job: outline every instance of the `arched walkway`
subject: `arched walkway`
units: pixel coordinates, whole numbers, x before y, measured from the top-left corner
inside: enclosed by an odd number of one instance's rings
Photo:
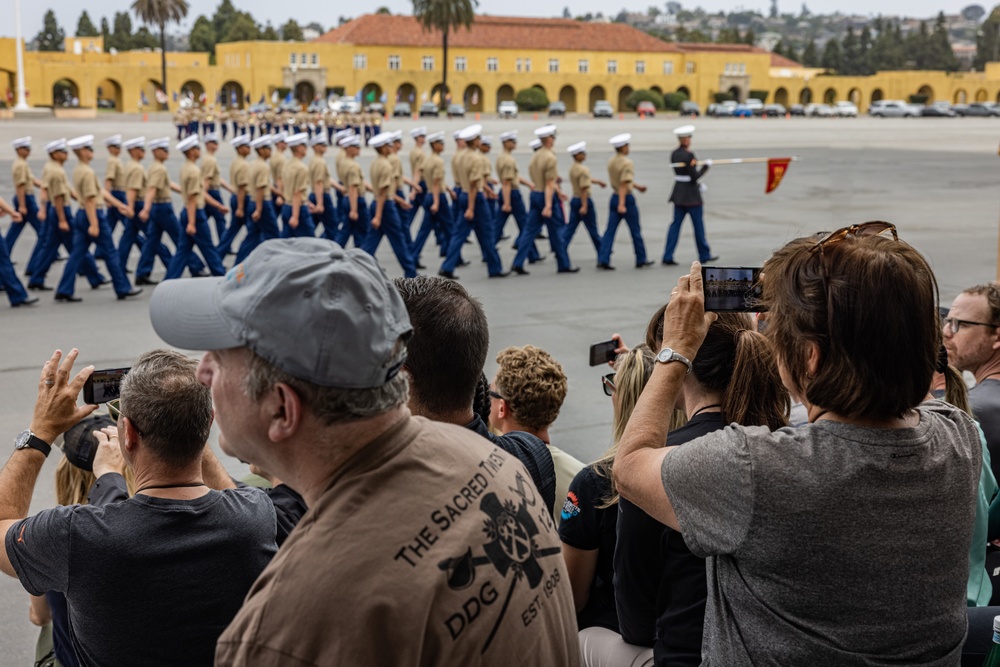
[[[507,84],[499,86],[497,93],[497,102],[512,101],[515,99],[515,92],[513,86]]]
[[[98,83],[96,91],[96,96],[98,108],[111,109],[119,112],[124,110],[121,85],[116,81],[112,79],[105,79]]]
[[[382,88],[378,83],[370,82],[363,86],[361,102],[364,107],[370,104],[380,102],[382,94]]]
[[[402,102],[409,103],[412,107],[417,101],[417,92],[415,86],[411,83],[406,82],[400,85],[397,89],[395,99],[397,103]]]
[[[742,102],[744,98],[742,89],[738,86],[731,86],[727,92],[731,95],[732,99],[738,102]]]
[[[848,94],[848,100],[856,106],[860,107],[861,103],[861,94],[860,90],[856,88],[852,88]]]
[[[872,91],[871,98],[871,104],[873,104],[884,99],[884,94],[882,90],[877,88]]]
[[[804,88],[800,91],[799,98],[799,104],[810,104],[812,101],[812,92],[810,88]]]
[[[620,112],[627,110],[627,106],[626,102],[628,97],[632,94],[633,88],[629,86],[624,86],[619,91],[617,101],[617,110]]]
[[[477,84],[470,84],[465,90],[463,97],[463,102],[468,112],[482,112],[484,108],[484,99],[482,88]]]
[[[967,103],[967,94],[964,89],[960,89],[955,91],[954,98],[954,104],[963,104]]]
[[[559,100],[563,102],[566,106],[566,111],[569,113],[577,113],[577,96],[575,87],[568,85],[562,87],[559,93]]]
[[[779,87],[774,94],[774,103],[779,104],[786,106],[788,105],[788,93],[787,89],[783,87]]]
[[[316,98],[316,93],[314,85],[308,81],[300,81],[296,83],[294,94],[294,99],[299,103],[307,105],[311,103]]]
[[[651,90],[662,96],[663,92],[661,87],[657,85],[653,85],[650,89]]]
[[[829,88],[824,92],[823,103],[825,104],[832,105],[836,103],[837,99],[837,91],[833,88]]]
[[[588,111],[592,111],[595,103],[602,100],[606,100],[607,98],[606,92],[603,86],[595,86],[590,90],[588,102],[589,101]]]
[[[440,106],[442,103],[442,97],[447,101],[450,97],[450,91],[445,91],[443,96],[442,95],[443,87],[442,89],[442,84],[439,83],[434,86],[431,92],[431,101]]]
[[[201,103],[203,95],[205,91],[204,86],[199,82],[194,80],[190,80],[183,83],[180,89],[181,98],[187,97],[194,103]]]
[[[685,95],[688,100],[692,99],[691,98],[691,94],[689,89],[685,86],[682,86],[678,88],[676,92]]]
[[[917,94],[926,97],[925,104],[931,104],[934,100],[934,92],[932,87],[928,85],[923,85],[918,89]]]
[[[221,91],[222,103],[226,108],[235,109],[241,109],[244,105],[244,92],[243,87],[240,83],[233,81],[228,81],[222,85]]]
[[[980,89],[976,92],[975,99],[976,102],[984,102],[988,100],[988,92],[984,89]]]
[[[52,92],[53,106],[61,107],[79,106],[79,89],[76,83],[72,79],[64,78],[54,82]]]

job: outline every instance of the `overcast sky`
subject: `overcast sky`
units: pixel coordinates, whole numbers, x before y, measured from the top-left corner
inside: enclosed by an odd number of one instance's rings
[[[897,15],[901,14],[914,17],[930,17],[941,11],[954,14],[974,0],[933,0],[807,0],[806,5],[813,13],[831,13],[837,11],[845,13]],[[616,15],[620,9],[643,10],[653,3],[648,0],[621,0],[617,4],[603,0],[551,0],[541,3],[536,0],[480,0],[479,12],[493,15],[560,16],[564,7],[571,4],[574,15],[600,11]],[[237,0],[234,4],[240,9],[251,12],[259,23],[269,20],[277,26],[288,20],[290,7],[295,13],[291,17],[303,24],[318,20],[326,29],[336,24],[339,14],[349,15],[347,10],[321,8],[349,3],[305,3],[288,5],[270,0]],[[731,11],[738,8],[755,9],[766,14],[770,6],[770,0],[750,0],[743,2],[728,0],[681,1],[685,9],[700,6],[709,11]],[[43,14],[53,3],[21,1],[24,38],[30,39],[41,30]],[[111,17],[132,3],[119,0],[88,0],[86,6],[92,20],[98,27],[101,15]],[[68,35],[73,33],[80,14],[79,4],[59,2],[56,11],[57,19]],[[189,0],[190,10],[186,25],[190,26],[199,14],[211,15],[220,0]],[[393,13],[411,13],[411,0],[375,0],[361,13],[372,12],[381,5],[388,6]],[[799,12],[803,0],[779,0],[779,12]],[[0,26],[0,36],[14,36],[13,23],[4,21]],[[0,0],[6,7],[15,0]],[[361,5],[349,4],[352,9]],[[659,3],[661,10],[665,3]]]

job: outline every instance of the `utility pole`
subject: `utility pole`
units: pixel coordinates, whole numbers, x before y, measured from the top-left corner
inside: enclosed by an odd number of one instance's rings
[[[16,56],[17,78],[17,102],[14,108],[17,110],[25,110],[29,109],[26,99],[25,88],[24,66],[23,51],[24,47],[21,26],[20,0],[14,0],[16,32]]]

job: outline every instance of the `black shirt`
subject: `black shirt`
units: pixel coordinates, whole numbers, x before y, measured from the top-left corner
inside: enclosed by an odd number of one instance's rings
[[[526,468],[551,515],[555,501],[555,472],[551,454],[544,442],[535,436],[524,432],[514,431],[501,436],[494,435],[478,415],[466,427],[490,441],[496,446],[518,458]]]
[[[622,638],[628,643],[654,647],[654,659],[656,667],[695,666],[700,664],[707,591],[705,560],[691,554],[680,533],[658,522],[629,501],[622,499],[619,503],[617,546],[614,559],[615,591]],[[680,445],[727,426],[721,413],[702,413],[668,435],[668,446]]]
[[[703,166],[699,169],[691,164],[695,159],[695,155],[690,151],[682,147],[679,147],[671,153],[671,163],[685,163],[684,167],[674,167],[674,175],[688,180],[682,181],[675,181],[673,190],[669,201],[681,206],[699,206],[703,205],[698,179],[708,170],[708,166]]]
[[[616,609],[613,571],[618,511],[615,505],[604,507],[611,492],[611,480],[597,473],[593,464],[582,469],[570,484],[568,494],[562,509],[559,535],[562,542],[574,548],[585,551],[598,550],[598,558],[594,580],[591,585],[587,603],[577,616],[579,629],[596,626],[603,627],[618,632],[618,619]]]

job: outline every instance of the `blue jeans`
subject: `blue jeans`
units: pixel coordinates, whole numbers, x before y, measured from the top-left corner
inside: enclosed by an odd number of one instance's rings
[[[434,232],[439,246],[440,256],[446,257],[449,245],[449,230],[454,219],[451,205],[446,195],[442,192],[438,199],[438,210],[436,214],[431,212],[434,196],[430,192],[424,196],[423,207],[425,213],[411,248],[411,253],[414,258],[419,258],[430,234]]]
[[[674,254],[679,238],[685,216],[690,215],[694,230],[696,245],[700,261],[704,262],[709,260],[711,253],[705,234],[703,219],[703,206],[683,206],[674,204],[674,220],[669,228],[663,259],[664,262],[673,261]]]
[[[469,201],[468,193],[462,191],[454,208],[453,221],[451,229],[447,257],[440,270],[446,272],[453,272],[461,260],[461,249],[470,231],[474,231],[486,261],[489,275],[493,276],[503,273],[503,267],[495,245],[495,232],[492,225],[492,220],[485,197],[481,192],[475,196],[473,220],[466,220],[465,215]]]
[[[188,210],[186,206],[182,211],[180,219],[180,229],[181,233],[176,251],[165,276],[164,280],[180,278],[192,255],[194,246],[198,248],[212,274],[220,277],[226,273],[222,264],[216,247],[213,241],[207,218],[204,208],[196,209],[195,234],[190,234],[186,232],[188,224]]]
[[[146,241],[143,246],[138,266],[136,272],[136,277],[148,277],[153,267],[154,257],[158,255],[161,244],[162,235],[165,231],[176,247],[178,247],[180,230],[177,218],[170,202],[152,203],[149,219],[146,225]],[[205,266],[197,256],[192,254],[188,260],[187,267],[193,273],[200,273],[204,270]],[[164,265],[168,271],[172,260]]]
[[[597,227],[596,212],[593,201],[590,197],[587,201],[587,214],[582,217],[579,211],[582,205],[582,200],[578,197],[572,197],[570,204],[570,211],[569,222],[564,231],[564,243],[568,247],[571,242],[580,223],[583,223],[589,235],[597,253],[600,254],[601,245],[602,239]]]
[[[410,245],[404,232],[402,221],[395,203],[391,201],[386,201],[383,207],[382,217],[379,228],[371,227],[362,249],[374,257],[383,236],[388,237],[392,249],[404,272],[404,276],[410,279],[417,276],[414,259],[410,254]]]
[[[102,209],[98,209],[99,235],[95,238],[90,236],[88,218],[84,209],[79,209],[71,225],[72,231],[72,249],[57,290],[57,294],[74,295],[76,276],[89,251],[91,244],[95,244],[104,262],[111,277],[115,291],[119,295],[126,294],[132,291],[132,286],[119,262],[118,254],[113,242],[111,228]]]
[[[39,286],[43,285],[49,269],[58,256],[59,247],[63,246],[68,254],[72,252],[73,244],[73,214],[69,206],[64,206],[64,216],[71,229],[64,231],[59,229],[58,220],[54,207],[49,203],[47,210],[46,222],[43,228],[44,237],[40,243],[42,250],[36,264],[35,270],[31,274],[30,286]],[[91,286],[96,286],[102,284],[105,278],[99,271],[93,256],[88,251],[80,264],[80,273],[86,277]]]
[[[292,212],[292,208],[290,204],[286,203],[282,208],[281,217],[283,224],[281,235],[282,238],[302,237],[306,236],[311,237],[315,237],[315,226],[310,212],[307,206],[303,205],[299,207],[298,225],[294,230],[288,225]]]
[[[541,215],[545,205],[544,192],[533,191],[530,196],[530,208],[526,226],[518,238],[518,251],[513,264],[514,269],[523,268],[524,261],[529,258],[530,251],[535,239],[544,225],[547,229],[551,248],[556,257],[558,270],[566,270],[572,267],[563,238],[564,214],[560,201],[554,193],[552,199],[552,216],[544,219]]]
[[[345,248],[349,238],[353,238],[355,247],[362,248],[370,230],[370,221],[369,210],[363,197],[359,196],[356,203],[357,213],[357,220],[350,220],[350,200],[346,195],[340,202],[340,215],[342,223],[333,241]]]
[[[324,228],[322,236],[330,240],[336,240],[337,224],[337,212],[329,192],[325,192],[323,196],[323,211],[315,222],[323,224]],[[317,204],[315,193],[310,193],[308,200],[314,204]]]
[[[21,223],[12,223],[4,239],[8,253],[13,252],[14,245],[27,225],[31,225],[35,230],[37,239],[26,268],[26,275],[32,275],[44,254],[45,246],[44,240],[46,236],[45,231],[47,224],[39,221],[37,216],[39,209],[34,195],[25,195],[25,205],[27,212]],[[12,205],[16,211],[19,207],[19,200],[15,194]]]
[[[207,218],[213,220],[217,236],[220,242],[227,230],[227,227],[225,215],[222,211],[211,205],[206,205],[205,211]],[[216,189],[208,190],[208,194],[221,203],[224,202],[221,192]]]
[[[617,193],[611,196],[609,207],[609,221],[601,242],[601,246],[598,257],[598,263],[609,265],[618,224],[624,219],[628,226],[631,234],[636,258],[636,265],[643,265],[647,260],[644,243],[641,234],[639,212],[636,206],[634,196],[630,194],[626,196],[626,211],[623,215],[618,212],[619,197]]]

